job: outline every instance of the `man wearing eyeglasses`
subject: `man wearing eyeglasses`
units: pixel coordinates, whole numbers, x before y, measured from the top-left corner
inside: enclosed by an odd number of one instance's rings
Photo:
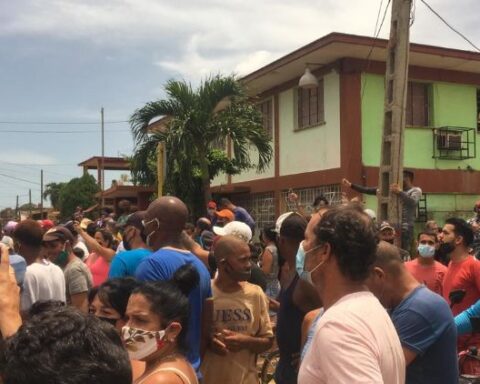
[[[188,359],[199,374],[200,355],[201,323],[205,300],[211,297],[210,275],[205,265],[183,245],[182,233],[188,218],[188,210],[186,206],[180,199],[170,196],[163,196],[151,203],[146,211],[143,223],[146,243],[154,253],[144,258],[136,270],[135,277],[141,281],[169,281],[178,269],[188,263],[193,264],[200,276],[199,284],[189,293],[190,313],[188,326],[187,341],[190,348],[187,355]]]

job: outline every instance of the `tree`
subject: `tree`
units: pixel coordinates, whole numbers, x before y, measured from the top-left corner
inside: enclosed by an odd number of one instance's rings
[[[166,99],[147,103],[144,107],[136,110],[130,119],[131,128],[135,139],[135,151],[131,161],[131,167],[134,180],[143,184],[152,184],[156,182],[156,174],[155,169],[157,144],[161,142],[165,143],[167,168],[164,192],[172,193],[186,201],[196,213],[203,211],[207,201],[211,199],[210,186],[211,181],[218,173],[237,174],[244,170],[256,167],[259,172],[264,171],[269,165],[273,155],[270,137],[263,127],[261,114],[253,103],[249,101],[242,85],[233,76],[223,77],[218,75],[206,79],[196,90],[188,82],[171,80],[165,85]],[[167,129],[163,132],[147,133],[148,127],[153,119],[168,116]],[[233,155],[230,159],[221,147],[226,148],[227,142],[231,144]],[[256,164],[249,158],[252,147],[259,154]],[[219,104],[227,100],[229,105],[225,109],[218,111]]]
[[[88,207],[96,203],[95,194],[100,191],[99,187],[93,176],[85,173],[82,177],[72,179],[60,188],[58,203],[61,215],[64,219],[70,217],[74,212],[77,206]]]
[[[66,183],[61,182],[59,183],[52,182],[47,184],[43,193],[43,199],[45,199],[49,198],[52,206],[55,210],[59,210],[59,200],[60,192],[62,188]]]

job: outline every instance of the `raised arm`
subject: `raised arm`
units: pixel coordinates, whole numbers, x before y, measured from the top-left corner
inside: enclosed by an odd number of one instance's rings
[[[79,226],[78,223],[75,223],[75,228],[85,241],[86,244],[90,252],[94,252],[104,258],[107,262],[111,262],[115,255],[115,251],[113,249],[101,246],[98,242]]]
[[[377,193],[377,187],[367,187],[352,183],[348,180],[344,178],[343,180],[342,178],[342,184],[347,187],[360,193],[365,194],[372,195],[376,195]]]

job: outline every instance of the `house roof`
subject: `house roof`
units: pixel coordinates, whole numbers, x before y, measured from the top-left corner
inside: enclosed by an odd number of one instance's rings
[[[343,58],[367,59],[373,46],[369,59],[373,61],[385,61],[388,40],[356,35],[345,34],[334,32],[312,42],[245,76],[241,80],[247,87],[249,95],[254,96],[285,82],[300,77],[304,72],[306,64],[310,62],[312,70],[325,66]],[[480,74],[480,53],[469,51],[412,43],[410,43],[410,65],[416,66],[476,73]]]
[[[152,193],[156,192],[156,188],[154,187],[141,186],[125,185],[115,185],[102,192],[99,192],[95,195],[98,197],[110,198],[127,197],[137,197],[139,193]]]
[[[104,170],[130,170],[130,166],[128,161],[121,157],[104,157]],[[94,156],[78,164],[78,166],[86,167],[88,169],[98,169],[99,165],[101,165],[102,160],[102,156]]]

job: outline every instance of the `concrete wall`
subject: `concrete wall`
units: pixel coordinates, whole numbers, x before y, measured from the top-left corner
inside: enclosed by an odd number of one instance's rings
[[[296,108],[295,97],[296,88],[285,91],[279,95],[280,129],[280,176],[336,168],[340,167],[340,85],[339,76],[335,71],[324,76],[324,94],[325,124],[299,131],[294,130],[296,116],[295,112]]]
[[[476,86],[448,83],[433,83],[431,95],[431,127],[454,126],[475,128],[477,108],[476,103]],[[362,79],[363,96],[362,101],[362,157],[364,166],[378,166],[380,161],[381,141],[383,118],[384,88],[384,80],[383,76],[363,74]],[[405,152],[404,163],[405,167],[428,169],[464,169],[469,166],[476,170],[480,169],[480,143],[477,139],[477,158],[464,160],[441,160],[432,158],[433,154],[432,131],[430,127],[412,128],[407,127],[405,133]]]

